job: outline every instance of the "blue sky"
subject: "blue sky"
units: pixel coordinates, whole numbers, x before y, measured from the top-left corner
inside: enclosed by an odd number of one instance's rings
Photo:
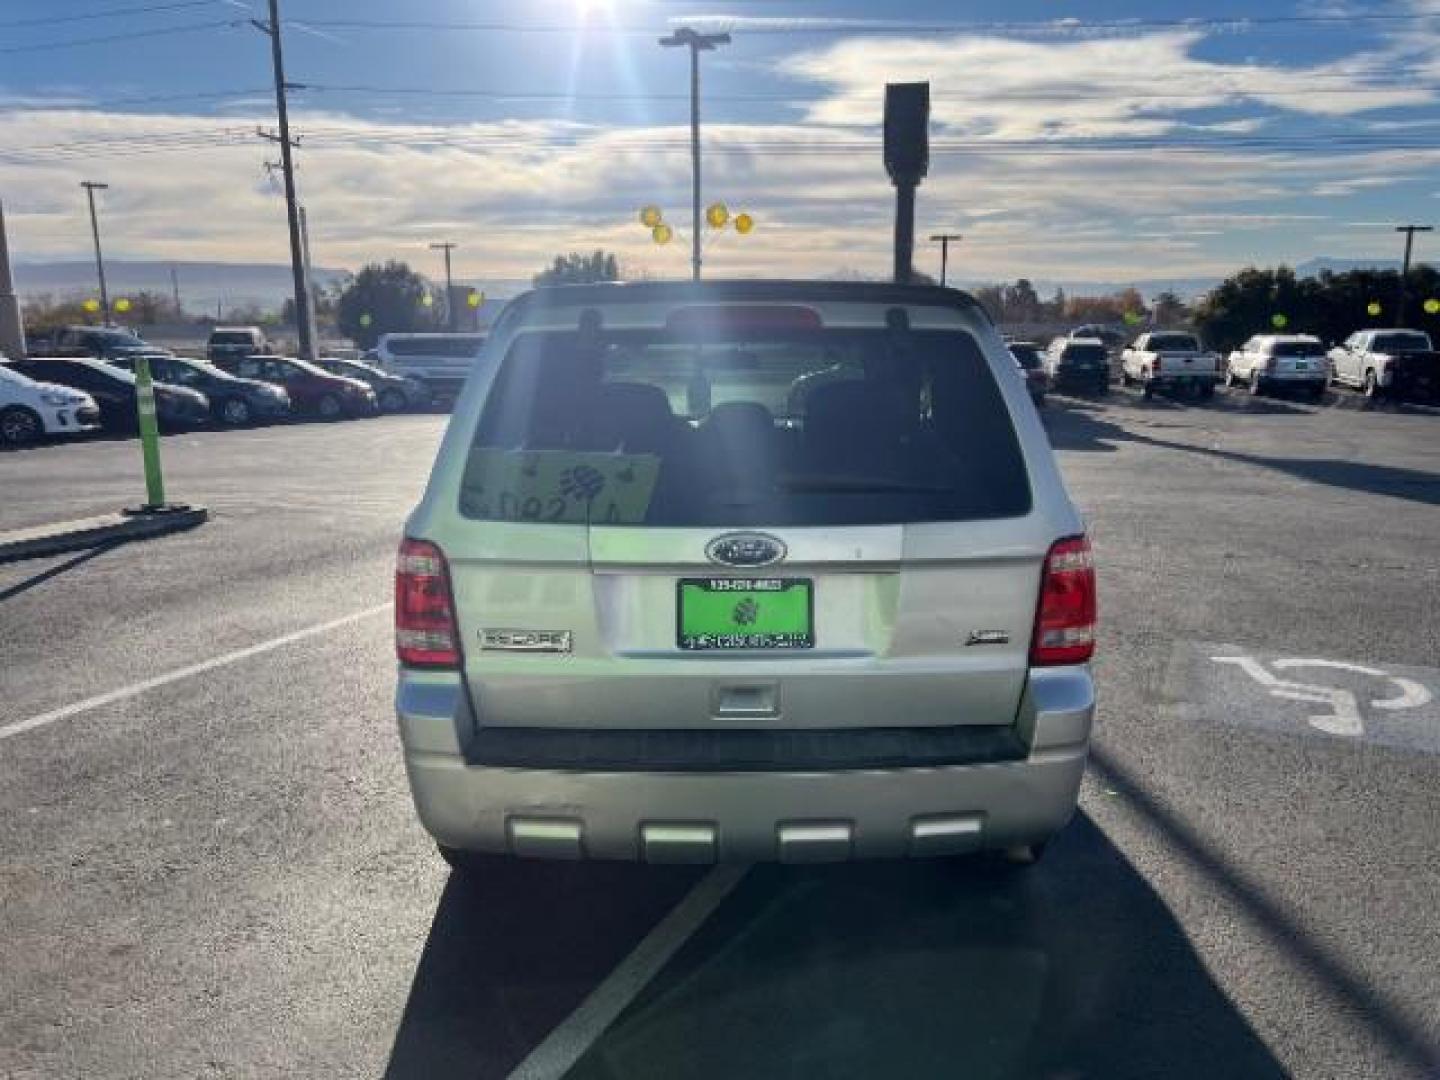
[[[966,233],[955,263],[962,279],[1121,280],[1221,273],[1244,264],[1394,254],[1393,222],[1432,219],[1440,126],[1440,13],[1429,2],[977,3],[756,0],[650,3],[639,0],[407,0],[283,0],[289,78],[308,87],[292,99],[317,263],[345,266],[394,255],[425,263],[430,240],[457,239],[459,274],[478,281],[525,277],[558,250],[605,245],[641,272],[667,277],[685,272],[683,243],[657,248],[634,219],[638,206],[656,202],[683,232],[688,201],[686,67],[682,53],[657,47],[656,36],[679,22],[732,30],[734,43],[704,59],[707,195],[756,216],[756,233],[710,237],[712,271],[741,274],[884,274],[891,195],[879,162],[877,127],[884,81],[932,80],[934,160],[919,202],[919,230]],[[79,179],[106,179],[106,236],[116,257],[284,261],[283,206],[263,169],[267,148],[252,133],[273,121],[267,41],[246,23],[262,0],[7,0],[0,21],[0,185],[17,259],[84,258],[88,239]]]

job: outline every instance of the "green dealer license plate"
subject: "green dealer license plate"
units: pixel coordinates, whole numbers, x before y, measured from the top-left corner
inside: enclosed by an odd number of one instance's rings
[[[770,650],[813,648],[813,582],[809,579],[781,578],[691,578],[678,581],[678,645],[683,650],[755,649]]]

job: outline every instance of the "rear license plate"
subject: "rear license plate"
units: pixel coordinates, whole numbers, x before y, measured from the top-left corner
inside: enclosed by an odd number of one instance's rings
[[[681,578],[677,586],[677,623],[679,648],[690,651],[736,649],[785,650],[814,648],[812,579],[784,578]]]

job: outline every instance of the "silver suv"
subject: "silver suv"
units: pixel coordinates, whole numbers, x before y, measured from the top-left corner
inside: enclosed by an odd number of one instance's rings
[[[471,853],[681,862],[931,856],[1004,848],[1031,860],[1074,813],[1093,715],[1094,576],[1089,548],[1020,373],[981,308],[965,294],[935,287],[760,281],[577,286],[530,291],[507,307],[460,398],[422,500],[408,521],[397,572],[398,719],[418,815],[452,863],[465,866]]]

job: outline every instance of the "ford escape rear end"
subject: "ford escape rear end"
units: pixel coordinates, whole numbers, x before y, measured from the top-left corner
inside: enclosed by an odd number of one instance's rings
[[[822,860],[955,854],[990,848],[1037,848],[1072,816],[1093,713],[1094,578],[1088,545],[1016,366],[980,308],[964,294],[939,288],[840,283],[723,282],[585,286],[531,291],[508,306],[459,401],[422,500],[408,522],[397,574],[398,719],[419,817],[451,859],[468,850],[545,857],[701,862],[728,859]]]

